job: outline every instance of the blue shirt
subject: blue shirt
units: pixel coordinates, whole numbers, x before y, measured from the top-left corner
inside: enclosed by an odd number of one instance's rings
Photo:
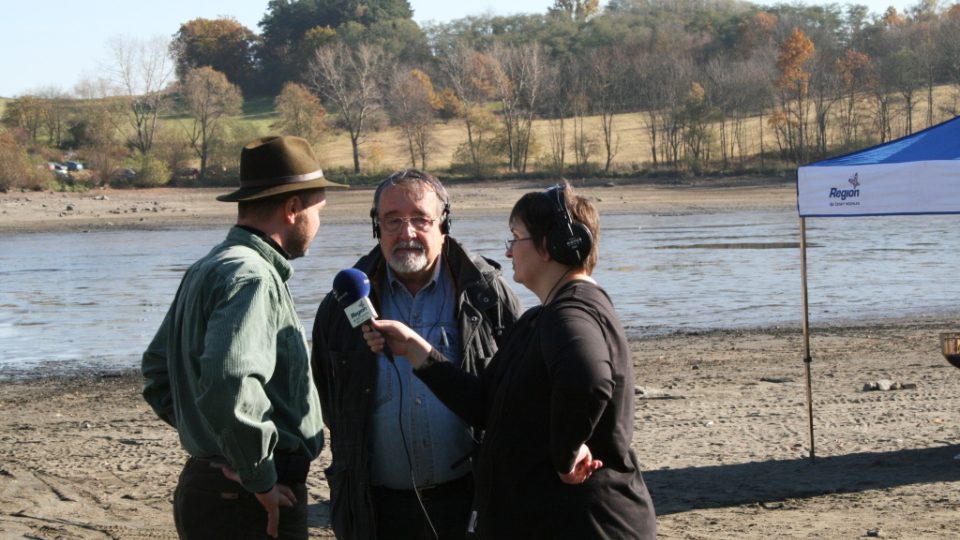
[[[412,489],[413,484],[404,445],[409,452],[417,487],[424,487],[459,479],[470,472],[471,464],[465,457],[473,451],[474,445],[469,426],[441,403],[419,378],[415,376],[407,358],[395,355],[395,368],[382,353],[378,357],[379,369],[372,423],[372,484],[395,489]],[[413,296],[388,266],[381,302],[382,318],[402,321],[427,340],[450,361],[459,364],[462,356],[461,343],[455,316],[456,293],[451,277],[438,259],[435,272],[429,283]]]

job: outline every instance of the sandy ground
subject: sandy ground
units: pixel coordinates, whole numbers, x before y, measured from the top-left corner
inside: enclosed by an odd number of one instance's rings
[[[939,355],[937,332],[957,330],[954,320],[909,320],[814,327],[812,346],[812,378],[816,460],[811,461],[801,331],[797,328],[689,333],[633,341],[637,391],[635,447],[657,506],[660,538],[960,538],[960,452],[958,422],[960,373]],[[0,382],[0,537],[45,539],[174,538],[170,500],[184,456],[173,431],[155,419],[139,395],[140,377],[129,374]],[[0,194],[0,232],[103,227],[156,227],[231,222],[232,206],[205,203],[215,192],[152,191],[79,194]],[[786,208],[793,204],[792,186],[769,187],[736,186],[719,189],[690,185],[681,190],[658,186],[597,187],[584,189],[604,210],[616,206],[642,211],[685,212],[761,206]],[[455,210],[480,213],[509,207],[525,186],[454,186]],[[330,459],[326,453],[316,462],[310,478],[312,537],[327,538],[327,488],[321,472]],[[357,190],[332,196],[327,217],[332,220],[365,219],[371,192]],[[906,388],[886,391],[864,390],[867,385],[886,379]]]

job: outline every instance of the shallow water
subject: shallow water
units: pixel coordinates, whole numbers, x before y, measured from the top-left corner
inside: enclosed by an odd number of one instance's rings
[[[177,231],[133,231],[17,234],[0,237],[0,379],[38,373],[62,374],[93,369],[108,371],[138,366],[140,356],[163,317],[186,267],[225,237],[224,229]],[[602,220],[601,261],[594,275],[610,293],[629,332],[634,336],[719,328],[799,326],[802,318],[798,219],[793,211],[753,211],[724,213],[660,215],[603,215]],[[956,316],[954,275],[960,257],[950,243],[960,223],[958,215],[816,219],[807,220],[809,287],[812,323],[939,314],[951,322]],[[294,262],[296,273],[290,285],[308,332],[317,306],[339,270],[349,266],[373,246],[368,223],[325,224],[309,255]],[[503,251],[503,240],[508,237],[505,214],[482,218],[460,218],[454,221],[454,235],[475,251],[501,262],[508,277],[513,275]],[[518,286],[525,307],[535,305],[535,296]]]

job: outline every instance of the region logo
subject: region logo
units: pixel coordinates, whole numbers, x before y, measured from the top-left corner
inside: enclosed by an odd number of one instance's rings
[[[829,192],[830,206],[859,206],[860,189],[859,188],[861,184],[858,173],[855,173],[846,179],[852,188],[842,188],[832,187]]]

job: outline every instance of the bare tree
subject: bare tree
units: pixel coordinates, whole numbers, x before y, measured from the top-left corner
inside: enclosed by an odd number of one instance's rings
[[[614,158],[619,149],[619,136],[614,129],[614,121],[616,114],[622,111],[625,106],[627,82],[624,67],[628,65],[629,59],[622,47],[604,47],[592,51],[587,57],[589,69],[588,80],[593,111],[599,115],[605,152],[604,172],[609,172]]]
[[[467,134],[466,151],[474,176],[482,176],[488,167],[487,159],[490,142],[488,136],[489,123],[486,119],[490,116],[484,107],[485,101],[495,95],[494,80],[502,76],[499,65],[492,57],[461,44],[456,46],[448,53],[441,58],[440,68],[455,95],[463,106],[464,113],[463,117]]]
[[[69,103],[70,97],[67,93],[60,89],[55,87],[48,87],[36,92],[35,95],[44,102],[44,106],[43,123],[47,133],[48,146],[60,147],[63,141],[71,108]]]
[[[71,130],[73,140],[85,157],[87,167],[93,175],[92,179],[95,184],[106,184],[110,179],[111,175],[123,162],[126,152],[120,141],[117,126],[115,99],[103,97],[110,94],[110,81],[105,79],[84,79],[74,87],[74,93],[80,98]]]
[[[916,53],[916,65],[923,83],[927,105],[926,116],[926,128],[934,125],[934,88],[939,81],[939,71],[943,58],[943,50],[940,46],[942,27],[940,19],[934,19],[917,25],[910,33],[911,47]],[[944,35],[944,40],[951,39]]]
[[[501,120],[503,124],[509,163],[512,170],[519,172],[526,171],[532,137],[532,124],[543,87],[546,74],[545,56],[539,45],[530,45],[517,46],[495,46],[491,54],[498,60],[502,76],[493,78],[497,97],[501,104]]]
[[[843,96],[843,86],[841,77],[835,68],[837,57],[820,48],[816,54],[810,83],[816,132],[815,133],[815,145],[818,156],[824,157],[827,153],[829,142],[829,128],[831,113],[834,106],[842,102]]]
[[[112,81],[116,87],[112,92],[117,95],[125,117],[133,130],[133,134],[130,138],[130,145],[144,155],[150,152],[157,129],[159,116],[170,107],[170,94],[167,88],[173,77],[174,65],[169,56],[169,42],[166,38],[158,37],[145,41],[119,37],[111,40],[109,45],[113,58],[111,73]]]
[[[941,22],[941,33],[942,39],[937,43],[942,50],[942,59],[943,67],[949,83],[953,85],[954,93],[953,105],[942,106],[943,112],[952,116],[960,113],[960,107],[957,103],[957,99],[960,94],[960,40],[954,39],[960,32],[960,5],[955,5],[947,10]]]
[[[209,67],[194,68],[188,72],[182,90],[183,98],[193,117],[193,121],[189,136],[193,148],[200,160],[200,177],[205,178],[211,146],[222,136],[222,121],[225,116],[240,113],[243,101],[239,87],[229,82],[225,75]]]
[[[680,129],[677,111],[682,107],[683,99],[690,87],[691,59],[682,50],[671,52],[648,52],[635,55],[632,68],[633,84],[638,95],[637,104],[644,113],[645,123],[650,139],[651,158],[654,166],[662,162],[671,162],[675,164],[679,161]]]
[[[349,48],[341,43],[319,48],[307,68],[305,79],[308,86],[325,100],[338,108],[337,122],[349,132],[353,155],[354,173],[360,173],[360,157],[359,148],[371,115],[382,108],[380,88],[380,84],[384,78],[384,69],[388,64],[386,55],[382,48],[362,44],[354,49]]]
[[[7,127],[22,129],[32,141],[37,141],[46,116],[46,109],[47,105],[43,99],[30,93],[19,97],[7,104],[4,110],[2,121]]]
[[[572,115],[571,95],[576,77],[576,65],[570,70],[570,63],[548,64],[545,74],[544,94],[543,99],[544,108],[547,112],[547,131],[548,135],[547,166],[553,174],[561,175],[565,167],[566,146],[565,117]]]

